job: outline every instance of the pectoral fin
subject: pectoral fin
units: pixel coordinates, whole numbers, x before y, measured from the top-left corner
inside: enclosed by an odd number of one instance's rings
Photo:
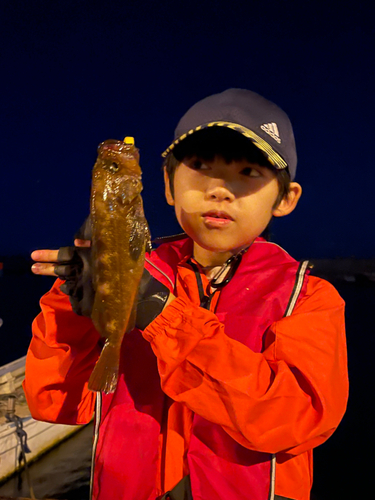
[[[151,236],[150,230],[148,225],[146,221],[145,223],[145,238],[146,240],[145,251],[151,253],[152,249]]]
[[[136,219],[133,219],[130,233],[129,244],[129,250],[130,256],[132,260],[137,261],[141,255],[144,249],[145,235],[144,224],[140,222]]]
[[[133,306],[132,311],[133,312],[131,312],[128,324],[126,328],[126,333],[130,332],[131,331],[135,328],[136,319],[137,309],[137,302],[136,300]]]

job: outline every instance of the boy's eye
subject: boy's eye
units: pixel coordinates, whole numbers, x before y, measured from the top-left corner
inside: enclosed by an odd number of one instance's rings
[[[200,169],[202,166],[202,162],[199,160],[194,160],[192,163],[192,167],[196,169]]]
[[[190,167],[196,170],[199,170],[203,168],[207,168],[201,160],[197,159],[190,161]]]
[[[255,169],[250,167],[245,167],[247,168],[242,169],[240,173],[243,175],[250,177],[259,177],[261,176],[260,172]]]

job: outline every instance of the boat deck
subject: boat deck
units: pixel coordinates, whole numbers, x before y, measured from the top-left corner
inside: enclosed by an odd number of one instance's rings
[[[9,416],[16,415],[20,419],[17,424],[20,423],[27,435],[27,445],[31,451],[26,456],[28,462],[33,461],[51,448],[55,446],[70,435],[78,431],[83,426],[72,426],[47,423],[34,420],[31,416],[22,387],[22,383],[25,375],[25,364],[26,356],[21,358],[0,368],[0,482],[4,482],[7,478],[17,471],[19,465],[18,461],[21,449],[20,441],[16,433],[17,427],[15,422],[6,418],[7,413]],[[12,403],[16,405],[12,409]]]

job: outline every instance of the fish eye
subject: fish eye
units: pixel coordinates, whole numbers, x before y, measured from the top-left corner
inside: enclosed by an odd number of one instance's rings
[[[105,167],[108,170],[113,173],[115,173],[119,170],[119,166],[116,162],[112,162],[110,165]]]

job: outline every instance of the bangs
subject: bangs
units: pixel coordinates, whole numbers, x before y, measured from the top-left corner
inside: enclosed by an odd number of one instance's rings
[[[246,160],[250,163],[255,163],[265,167],[274,168],[260,149],[257,148],[251,141],[240,133],[224,127],[215,126],[198,131],[187,137],[176,146],[173,150],[174,157],[180,162],[185,158],[190,158],[195,156],[204,161],[211,161],[217,156],[222,157],[227,164],[236,161]]]

